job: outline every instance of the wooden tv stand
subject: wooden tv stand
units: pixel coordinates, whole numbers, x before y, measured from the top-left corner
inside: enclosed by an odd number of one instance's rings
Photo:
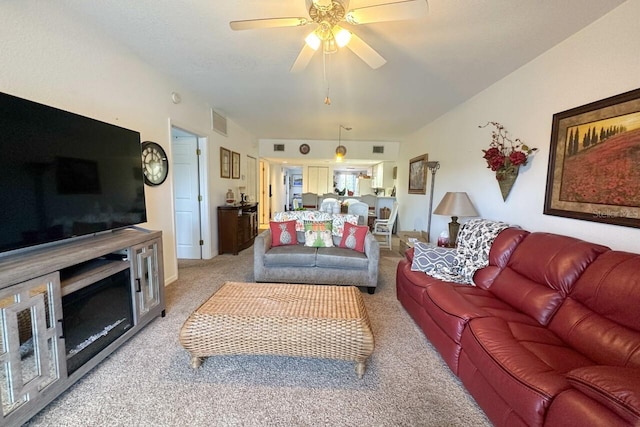
[[[0,425],[21,425],[29,419],[156,317],[164,316],[165,310],[162,252],[162,232],[129,228],[111,232],[83,237],[46,246],[41,246],[0,257]],[[78,367],[67,370],[67,362],[71,356],[65,351],[63,297],[94,287],[124,271],[119,284],[125,289],[125,309],[132,314],[128,329]]]

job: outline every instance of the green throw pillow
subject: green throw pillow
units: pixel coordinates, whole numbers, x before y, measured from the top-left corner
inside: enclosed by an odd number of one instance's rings
[[[331,219],[326,221],[304,221],[305,235],[305,246],[312,247],[333,247],[332,227],[332,223]]]

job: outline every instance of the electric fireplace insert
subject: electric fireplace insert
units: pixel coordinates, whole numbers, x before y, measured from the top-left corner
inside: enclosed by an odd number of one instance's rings
[[[63,328],[67,360],[67,373],[71,374],[114,341],[128,330],[133,327],[133,317],[130,270],[125,269],[90,285],[62,297],[63,315],[64,319]]]

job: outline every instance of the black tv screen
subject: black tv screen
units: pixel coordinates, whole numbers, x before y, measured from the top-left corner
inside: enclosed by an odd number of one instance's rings
[[[4,252],[55,241],[124,227],[145,222],[146,216],[141,158],[140,134],[134,131],[6,94],[0,92],[0,252]]]

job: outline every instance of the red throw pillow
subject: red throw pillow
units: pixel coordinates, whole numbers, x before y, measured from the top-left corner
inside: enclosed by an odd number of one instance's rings
[[[271,246],[273,247],[277,246],[292,245],[297,245],[296,224],[296,219],[288,221],[278,222],[270,221],[270,227],[272,238]]]
[[[339,246],[343,248],[347,248],[355,250],[360,252],[364,252],[364,246],[366,235],[369,230],[368,226],[360,226],[345,222],[344,225],[344,229],[341,241]]]

